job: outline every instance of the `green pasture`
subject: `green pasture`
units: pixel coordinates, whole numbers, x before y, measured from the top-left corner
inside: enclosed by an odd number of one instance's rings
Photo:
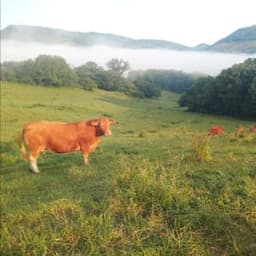
[[[248,126],[254,122],[218,116],[212,116],[187,112],[177,104],[178,95],[164,91],[159,99],[141,99],[129,97],[123,94],[98,90],[90,92],[75,88],[48,88],[37,86],[10,84],[2,82],[1,88],[1,255],[148,255],[192,255],[197,256],[214,255],[255,255],[256,247],[256,135],[248,132],[237,138],[234,130],[241,125]],[[28,168],[28,163],[22,159],[20,151],[20,142],[22,127],[27,122],[41,120],[79,121],[102,116],[113,117],[116,121],[112,128],[113,135],[102,139],[97,149],[89,158],[89,165],[84,166],[80,152],[66,154],[44,153],[39,159],[40,174],[32,174]],[[222,125],[226,128],[224,134],[210,138],[206,136],[209,128],[214,125]]]

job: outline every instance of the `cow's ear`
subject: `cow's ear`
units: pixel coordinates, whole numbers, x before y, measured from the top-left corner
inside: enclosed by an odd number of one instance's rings
[[[90,126],[98,126],[99,124],[99,120],[91,120],[87,122]]]

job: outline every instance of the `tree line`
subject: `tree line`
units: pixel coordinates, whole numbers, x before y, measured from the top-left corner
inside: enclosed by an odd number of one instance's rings
[[[244,63],[234,65],[230,68],[223,70],[219,75],[214,78],[209,76],[200,78],[196,80],[191,88],[184,94],[180,97],[179,102],[180,106],[186,107],[190,111],[223,115],[244,118],[256,118],[256,58],[250,58],[243,62]]]
[[[34,60],[29,60],[17,62],[5,62],[1,64],[1,80],[13,82],[32,84],[44,86],[52,86],[56,87],[65,86],[78,86],[86,90],[92,90],[96,88],[112,91],[120,91],[133,96],[144,98],[148,98],[159,97],[161,94],[161,90],[168,90],[178,92],[180,93],[186,91],[192,84],[193,80],[190,75],[177,71],[149,70],[144,72],[130,71],[127,78],[122,75],[131,69],[128,62],[121,59],[114,58],[107,62],[107,70],[98,65],[94,62],[89,61],[82,65],[74,68],[71,68],[66,62],[64,58],[58,56],[40,55]]]
[[[129,72],[128,76],[132,81],[141,80],[147,81],[149,83],[154,87],[158,87],[162,90],[166,90],[171,91],[178,93],[183,93],[187,91],[192,85],[199,75],[193,74],[188,74],[184,72],[180,71],[172,70],[168,70],[148,69],[150,70],[142,71],[133,71]]]

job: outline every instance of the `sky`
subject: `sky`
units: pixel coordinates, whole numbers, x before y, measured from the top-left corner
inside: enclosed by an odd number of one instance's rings
[[[158,39],[170,41],[188,46],[193,46],[203,43],[212,44],[230,34],[240,28],[250,26],[256,24],[256,0],[144,0],[1,0],[1,30],[9,25],[28,25],[57,28],[69,31],[92,32],[90,31],[115,34],[137,39]]]

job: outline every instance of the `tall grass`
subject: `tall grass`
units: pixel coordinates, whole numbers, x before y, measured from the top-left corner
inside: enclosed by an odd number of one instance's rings
[[[166,93],[158,100],[137,100],[120,94],[101,91],[87,92],[77,89],[62,88],[56,89],[2,83],[1,88],[1,100],[2,104],[1,129],[1,255],[200,255],[254,255],[256,240],[256,158],[255,135],[249,133],[240,138],[235,138],[234,131],[240,125],[248,125],[252,123],[228,118],[187,113],[182,109],[177,107],[177,95]],[[62,155],[49,152],[39,158],[40,176],[29,173],[27,164],[21,158],[19,147],[19,138],[23,123],[33,120],[62,120],[71,121],[98,117],[103,114],[116,118],[117,122],[113,127],[113,137],[103,138],[99,148],[89,157],[89,166],[83,166],[82,156],[78,153]],[[222,123],[225,127],[225,134],[206,141],[204,136],[211,125]],[[207,159],[207,154],[211,155],[211,160]],[[196,133],[203,136],[195,137]],[[202,158],[197,162],[198,155]]]

